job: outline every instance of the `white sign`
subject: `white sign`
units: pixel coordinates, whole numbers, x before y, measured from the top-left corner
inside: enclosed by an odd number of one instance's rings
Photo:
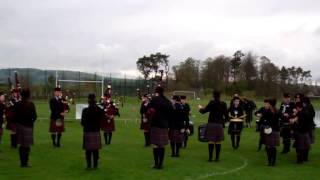
[[[76,120],[81,120],[82,114],[83,109],[88,107],[88,104],[76,104]]]

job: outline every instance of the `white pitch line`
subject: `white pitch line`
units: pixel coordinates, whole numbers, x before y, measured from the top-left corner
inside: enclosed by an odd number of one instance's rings
[[[237,156],[241,159],[242,159],[243,163],[242,165],[233,169],[221,172],[215,172],[209,173],[205,175],[195,178],[196,179],[206,179],[213,176],[218,176],[225,175],[229,174],[234,173],[243,169],[248,165],[248,159],[245,158],[241,156]]]

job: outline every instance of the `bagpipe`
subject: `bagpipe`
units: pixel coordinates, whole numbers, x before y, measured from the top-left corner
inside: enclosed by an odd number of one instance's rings
[[[21,102],[21,87],[18,75],[18,72],[15,71],[15,85],[13,85],[13,84],[10,77],[8,77],[8,82],[10,94],[9,92],[7,100],[5,107],[4,113],[7,126],[6,128],[14,131],[15,127],[13,121],[14,112],[13,114],[14,108],[14,107],[20,100]]]
[[[105,111],[105,115],[106,115],[108,121],[110,121],[115,116],[120,116],[119,109],[117,107],[116,103],[112,101],[112,87],[110,82],[107,86],[107,88],[104,94],[104,98],[105,102],[103,102],[103,110]]]

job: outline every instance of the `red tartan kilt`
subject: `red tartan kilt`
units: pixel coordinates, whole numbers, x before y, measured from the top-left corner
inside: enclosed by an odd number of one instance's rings
[[[83,149],[86,150],[96,150],[101,149],[102,145],[101,144],[101,139],[100,132],[85,132],[83,136]]]
[[[280,144],[280,133],[278,132],[273,131],[271,134],[267,135],[265,134],[264,136],[265,142],[264,142],[266,146],[272,147],[279,146]]]
[[[7,122],[6,129],[8,130],[12,130],[10,131],[16,132],[17,131],[17,127],[16,123],[14,123],[10,120],[8,120]]]
[[[208,123],[207,126],[207,130],[206,135],[207,139],[211,142],[219,142],[224,141],[224,134],[223,125],[219,123]]]
[[[101,123],[101,130],[105,132],[111,132],[115,131],[115,124],[114,119],[111,119],[109,124],[107,121],[108,120],[103,120]]]
[[[294,148],[299,149],[310,149],[311,145],[311,139],[308,133],[298,133],[298,131],[295,135],[295,140],[293,146]]]
[[[181,133],[180,130],[176,130],[172,129],[174,130],[169,130],[169,138],[171,142],[178,143],[183,143],[184,141],[184,133]]]
[[[169,138],[168,136],[169,132],[168,134],[168,129],[166,128],[162,128],[152,127],[150,131],[150,143],[157,146],[164,146],[168,144],[169,142],[168,143]]]
[[[58,133],[65,132],[64,119],[62,119],[62,124],[61,126],[57,126],[56,123],[56,121],[55,120],[51,120],[50,123],[50,125],[49,132],[54,133]]]
[[[33,140],[33,129],[34,128],[21,125],[18,125],[17,128],[17,144],[18,144],[23,147],[28,147],[32,145],[33,145],[34,141]]]
[[[146,131],[150,131],[151,126],[149,122],[141,122],[140,127],[140,129]]]

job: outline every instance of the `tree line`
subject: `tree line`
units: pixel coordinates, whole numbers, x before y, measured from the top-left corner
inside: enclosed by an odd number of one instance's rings
[[[155,76],[151,77],[151,72],[156,73],[161,68],[161,64],[166,64],[166,72],[168,76],[168,88],[172,90],[191,90],[199,92],[201,91],[205,94],[209,93],[214,89],[218,89],[225,93],[230,94],[236,91],[241,91],[253,96],[271,96],[278,97],[284,92],[294,93],[297,92],[309,93],[313,91],[312,86],[312,76],[310,70],[306,70],[299,66],[285,67],[286,66],[279,67],[272,62],[272,60],[265,56],[257,56],[250,52],[244,53],[241,51],[237,51],[231,56],[221,55],[214,57],[209,57],[203,61],[190,57],[172,67],[172,71],[168,73],[168,55],[157,53],[157,57],[163,57],[164,62],[161,62],[160,58],[154,58],[154,54],[147,56],[138,59],[137,64],[138,69],[144,76],[144,80],[153,80]],[[153,63],[158,64],[157,68],[151,68],[155,65]],[[158,62],[154,60],[151,59],[158,59]]]

